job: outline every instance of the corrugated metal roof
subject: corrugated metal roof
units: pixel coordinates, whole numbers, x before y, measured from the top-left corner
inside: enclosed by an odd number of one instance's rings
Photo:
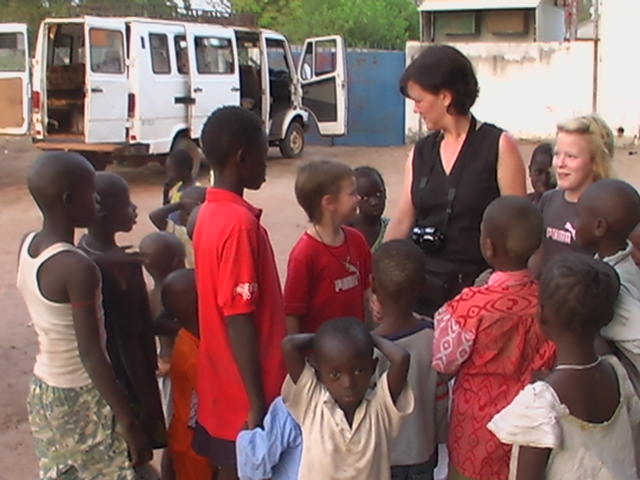
[[[505,9],[529,9],[536,8],[544,0],[424,0],[418,10],[425,11],[449,11]]]

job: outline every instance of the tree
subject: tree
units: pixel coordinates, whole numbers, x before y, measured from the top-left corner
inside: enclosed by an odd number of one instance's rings
[[[419,31],[419,17],[414,0],[324,0],[320,2],[316,0],[236,0],[232,4],[237,12],[257,13],[259,26],[275,29],[287,35],[293,43],[300,43],[305,37],[339,33],[344,36],[348,45],[352,47],[402,49],[407,40],[417,38]]]

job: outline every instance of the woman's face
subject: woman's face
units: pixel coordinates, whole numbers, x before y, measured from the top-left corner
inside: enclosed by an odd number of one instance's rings
[[[447,114],[447,107],[445,104],[445,96],[448,95],[445,91],[435,94],[426,90],[412,81],[407,82],[407,92],[409,97],[414,103],[414,113],[420,114],[429,130],[436,130],[441,128],[443,120]]]
[[[563,132],[557,133],[553,162],[556,171],[558,188],[562,189],[568,192],[582,193],[594,180],[594,163],[592,159],[586,137],[582,134]]]

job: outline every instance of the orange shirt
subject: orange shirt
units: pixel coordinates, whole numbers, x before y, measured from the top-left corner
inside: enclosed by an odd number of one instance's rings
[[[188,426],[189,422],[192,400],[192,396],[196,389],[198,353],[199,340],[184,328],[179,330],[174,346],[171,361],[170,375],[172,388],[173,414],[169,428],[169,448],[176,452],[185,452],[191,449],[193,429]]]

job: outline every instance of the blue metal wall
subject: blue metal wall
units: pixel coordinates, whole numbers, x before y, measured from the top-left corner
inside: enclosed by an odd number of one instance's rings
[[[404,100],[398,89],[399,79],[405,67],[405,53],[400,51],[370,50],[347,50],[348,98],[348,120],[347,135],[330,139],[318,136],[316,126],[312,125],[306,137],[308,144],[329,144],[351,146],[391,146],[404,144]]]

